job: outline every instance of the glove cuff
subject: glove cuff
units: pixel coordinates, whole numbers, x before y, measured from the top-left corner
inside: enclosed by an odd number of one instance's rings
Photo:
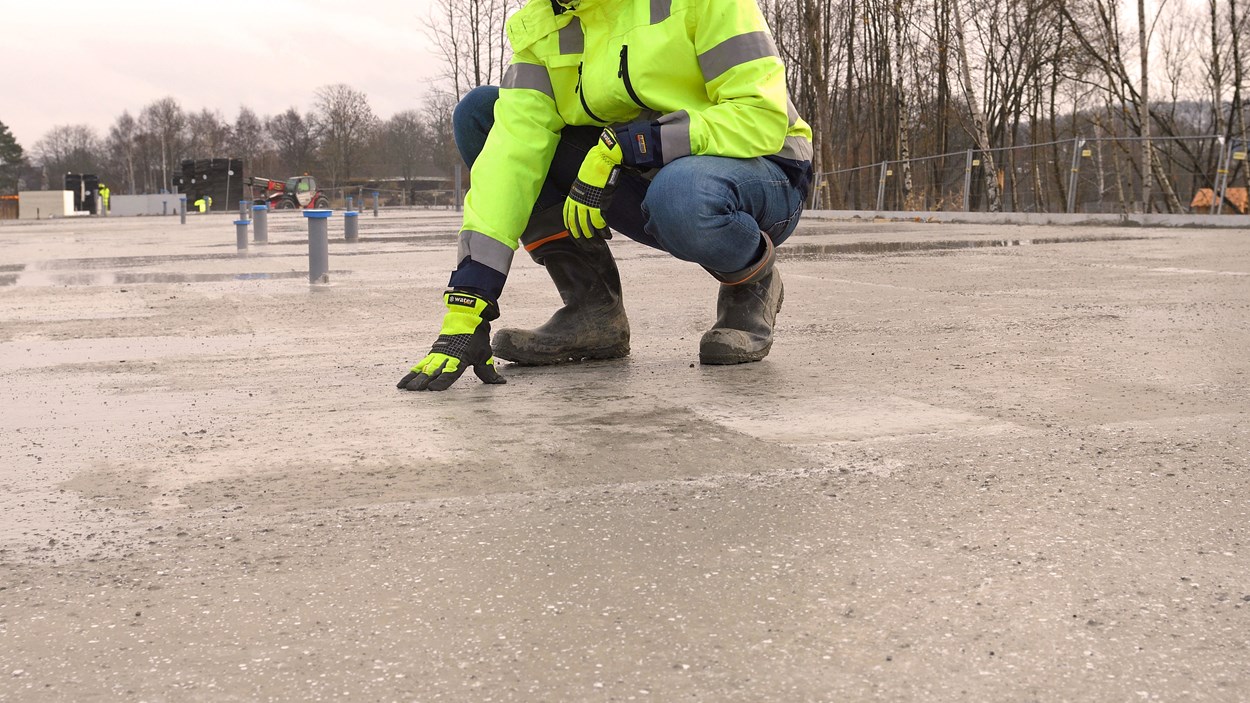
[[[625,166],[641,170],[658,168],[664,165],[660,125],[654,122],[644,122],[640,121],[618,127],[613,130],[622,152],[622,162]]]
[[[444,293],[444,301],[450,312],[455,312],[461,314],[472,314],[487,322],[497,319],[501,313],[497,303],[477,294],[459,289],[452,289]]]

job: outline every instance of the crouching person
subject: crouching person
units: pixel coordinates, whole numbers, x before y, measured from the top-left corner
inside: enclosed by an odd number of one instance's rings
[[[788,98],[784,66],[755,0],[531,0],[507,22],[514,57],[501,86],[475,88],[460,101],[453,116],[456,143],[471,172],[457,259],[444,300],[448,309],[437,342],[398,384],[407,390],[444,390],[470,367],[486,383],[504,383],[494,367],[494,357],[531,365],[623,357],[629,353],[630,329],[623,303],[620,277],[606,240],[611,230],[702,267],[718,287],[717,320],[699,342],[699,360],[706,364],[732,364],[762,360],[772,347],[774,321],[783,301],[783,283],[774,262],[776,249],[797,226],[811,177],[811,132]],[[520,245],[547,270],[565,303],[548,322],[533,330],[501,329],[489,337],[515,249]]]

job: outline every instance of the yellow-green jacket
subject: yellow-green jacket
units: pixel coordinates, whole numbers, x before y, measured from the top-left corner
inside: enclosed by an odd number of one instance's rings
[[[756,0],[561,0],[531,0],[507,22],[507,32],[514,54],[495,106],[495,123],[471,173],[471,186],[466,198],[458,261],[468,258],[506,274],[565,125],[649,125],[660,141],[661,165],[691,154],[742,158],[769,157],[802,165],[811,160],[811,132],[788,98],[785,69]]]

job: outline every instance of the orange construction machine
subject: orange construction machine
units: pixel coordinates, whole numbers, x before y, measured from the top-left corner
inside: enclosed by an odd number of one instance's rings
[[[282,181],[259,177],[248,177],[245,182],[252,190],[252,201],[257,204],[268,204],[271,209],[324,209],[329,207],[329,198],[319,190],[314,177],[305,175],[291,178]]]

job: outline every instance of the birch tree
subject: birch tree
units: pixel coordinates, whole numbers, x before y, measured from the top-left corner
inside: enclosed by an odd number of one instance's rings
[[[980,151],[989,212],[1001,212],[1001,197],[998,186],[997,171],[988,132],[986,119],[973,84],[960,0],[953,2],[954,20],[952,27],[956,43],[958,68],[966,102],[971,120],[970,135]]]

